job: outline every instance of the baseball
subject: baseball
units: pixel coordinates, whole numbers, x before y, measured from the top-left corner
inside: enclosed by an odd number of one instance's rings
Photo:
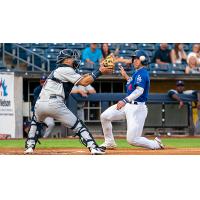
[[[171,133],[169,132],[167,132],[167,136],[171,136]]]

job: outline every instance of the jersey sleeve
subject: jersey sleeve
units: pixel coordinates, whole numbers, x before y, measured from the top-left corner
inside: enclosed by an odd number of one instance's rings
[[[190,95],[196,95],[197,92],[194,90],[187,90],[183,92],[183,94]]]
[[[171,90],[168,91],[168,96],[171,98],[173,94],[178,94],[176,90],[171,89]]]
[[[85,89],[88,90],[86,91],[93,90],[95,89],[90,85],[86,86],[85,85]]]
[[[34,101],[36,102],[37,98],[38,98],[42,88],[43,87],[39,86],[35,88],[33,92]]]
[[[138,86],[144,89],[146,84],[147,79],[147,75],[144,73],[138,73],[135,78],[134,85],[137,87]]]
[[[55,71],[54,76],[59,79],[60,79],[64,82],[70,82],[74,84],[75,86],[82,78],[82,76],[80,74],[76,73],[74,69],[70,67],[65,67],[61,68],[59,71]]]

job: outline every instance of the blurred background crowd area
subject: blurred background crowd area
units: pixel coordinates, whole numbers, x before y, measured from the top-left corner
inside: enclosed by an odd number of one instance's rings
[[[125,70],[130,73],[134,70],[131,65],[123,61],[130,59],[133,52],[138,49],[144,50],[150,59],[150,63],[148,67],[149,72],[153,74],[200,74],[200,43],[0,43],[0,70],[10,70],[30,72],[49,72],[55,69],[56,65],[56,58],[60,50],[67,48],[80,50],[81,56],[81,60],[80,73],[87,73],[98,67],[100,62],[109,54],[113,53],[117,59],[114,73],[119,73],[118,66],[120,65],[124,66]]]
[[[196,103],[188,104],[184,104],[183,109],[179,110],[177,105],[169,105],[165,102],[168,91],[172,89],[176,90],[177,86],[176,82],[180,80],[184,81],[184,91],[191,90],[200,91],[200,85],[199,77],[200,73],[200,43],[0,43],[0,72],[14,72],[15,76],[20,76],[23,80],[23,113],[24,121],[31,120],[31,110],[35,88],[40,84],[40,79],[43,75],[48,76],[52,70],[56,69],[56,62],[58,53],[63,49],[67,48],[72,49],[79,49],[81,57],[81,64],[79,70],[80,74],[89,73],[98,68],[100,63],[111,53],[115,56],[115,67],[113,73],[99,77],[92,85],[96,93],[104,93],[115,96],[117,92],[123,94],[126,92],[126,82],[119,73],[119,66],[123,66],[127,73],[130,75],[134,72],[134,68],[130,62],[131,56],[136,49],[144,50],[149,57],[149,65],[146,67],[150,74],[151,82],[150,93],[159,97],[160,93],[166,95],[165,99],[161,99],[155,104],[149,105],[149,113],[151,114],[147,120],[148,129],[156,124],[156,127],[164,127],[163,116],[163,110],[166,110],[165,117],[165,124],[168,124],[167,127],[174,127],[174,123],[178,129],[187,127],[185,132],[188,133],[188,126],[190,130],[192,124],[197,124],[198,118],[198,111]],[[103,110],[103,101],[86,101],[82,107],[83,111],[84,121],[89,125],[90,129],[96,131],[100,121],[99,117]],[[121,133],[124,129],[121,123],[115,128]],[[117,102],[114,100],[108,102],[109,107]],[[180,120],[176,124],[174,119]],[[174,118],[174,113],[179,114]],[[168,123],[167,119],[173,119]],[[168,118],[166,113],[170,113]],[[194,121],[191,123],[188,121]]]

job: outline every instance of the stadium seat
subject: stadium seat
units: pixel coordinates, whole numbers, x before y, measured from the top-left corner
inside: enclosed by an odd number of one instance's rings
[[[118,63],[115,63],[115,73],[118,74],[120,73],[120,71],[119,67],[122,66],[127,73],[133,73],[134,69],[135,68],[131,65],[128,65],[124,63],[120,62],[116,62]]]
[[[173,73],[177,74],[178,72],[178,74],[182,73],[186,73],[185,72],[186,65],[184,64],[172,64],[171,67],[171,73]]]
[[[130,58],[133,52],[129,50],[120,50],[119,53],[119,57],[121,57],[126,58],[124,57]]]
[[[160,73],[166,73],[170,72],[171,66],[170,68],[170,64],[165,64],[159,65],[155,63],[153,63],[149,65],[150,69],[151,72]]]
[[[138,44],[138,48],[144,50],[154,51],[155,49],[155,44],[149,43],[140,43],[142,44]]]
[[[28,59],[28,55],[31,55],[27,53],[27,51],[21,48],[14,47],[13,49],[14,53],[14,55],[15,55],[22,59],[27,60]]]
[[[31,43],[16,43],[19,45],[23,47],[28,49],[31,48]]]
[[[189,52],[193,51],[192,50],[192,46],[193,48],[194,43],[189,43],[188,47],[189,45]]]
[[[46,55],[49,54],[59,55],[57,54],[59,53],[61,49],[51,48],[47,48],[49,49],[45,49],[45,51],[44,51]]]
[[[47,49],[48,48],[48,44],[46,43],[32,43],[31,46],[31,48],[42,49]]]
[[[52,71],[56,69],[56,64],[57,66],[56,61],[58,60],[53,59],[51,60],[50,61],[50,71]]]
[[[48,43],[48,47],[51,48],[61,49],[65,49],[66,48],[66,44],[64,43]]]
[[[88,65],[83,63],[85,62],[82,62],[79,68],[79,72],[82,73],[86,74],[84,73],[91,73],[95,68],[96,70],[97,66],[86,66]]]
[[[12,54],[13,52],[13,47],[12,43],[5,43],[4,45],[4,49],[8,52]]]
[[[115,51],[116,49],[116,45],[112,43],[108,43],[109,48],[111,51]]]
[[[80,43],[68,43],[67,45],[66,43],[66,48],[72,49],[76,49],[81,50],[85,48],[84,44]]]
[[[35,48],[31,48],[30,50],[37,54],[41,55],[42,57],[44,54],[44,50],[42,49]]]
[[[45,54],[45,56],[48,60],[49,58],[50,67],[50,71],[54,70],[56,67],[57,55],[54,54],[56,53],[48,53],[50,54]]]
[[[138,48],[137,44],[131,43],[122,43],[120,46],[120,50],[125,50],[134,51]]]
[[[183,46],[183,48],[187,53],[190,49],[190,47],[188,43],[184,43]]]

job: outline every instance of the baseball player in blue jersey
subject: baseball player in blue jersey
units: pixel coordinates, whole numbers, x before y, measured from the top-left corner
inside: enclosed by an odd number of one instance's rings
[[[141,50],[136,50],[132,56],[132,62],[134,66],[135,70],[134,74],[130,78],[122,67],[120,69],[121,75],[125,78],[127,82],[126,86],[127,94],[126,98],[122,99],[116,104],[110,107],[105,111],[101,115],[101,122],[103,130],[105,141],[101,146],[101,147],[109,149],[116,148],[117,146],[115,142],[114,137],[112,131],[112,126],[111,122],[114,121],[125,119],[127,120],[127,142],[131,145],[148,148],[149,149],[160,149],[165,148],[161,141],[157,136],[154,140],[150,140],[144,137],[142,137],[142,133],[146,117],[147,117],[147,107],[145,104],[147,100],[150,86],[150,80],[149,75],[145,67],[148,63],[149,59],[145,52]]]
[[[81,85],[86,86],[90,84],[96,80],[96,78],[103,74],[110,73],[112,72],[112,69],[106,68],[101,64],[98,70],[94,71],[90,74],[82,76],[75,71],[79,67],[80,63],[80,53],[76,50],[69,49],[65,49],[60,51],[57,59],[57,68],[50,74],[45,83],[41,91],[38,99],[35,105],[35,114],[32,119],[31,126],[27,139],[25,143],[25,154],[32,154],[38,141],[38,136],[41,128],[41,124],[46,117],[51,117],[61,122],[65,126],[71,128],[75,134],[75,135],[79,136],[81,143],[86,146],[92,154],[105,154],[105,150],[97,145],[93,137],[83,122],[79,119],[66,107],[65,102],[69,95],[74,85]]]

